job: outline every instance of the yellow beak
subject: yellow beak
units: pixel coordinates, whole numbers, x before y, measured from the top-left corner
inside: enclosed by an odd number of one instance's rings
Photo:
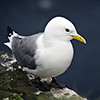
[[[79,41],[84,43],[85,44],[86,44],[86,40],[81,36],[78,34],[77,36],[73,36],[74,39],[79,40]]]

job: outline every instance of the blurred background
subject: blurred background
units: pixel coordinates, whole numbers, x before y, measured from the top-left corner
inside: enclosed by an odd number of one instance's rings
[[[74,56],[72,63],[68,70],[63,74],[57,77],[58,80],[66,84],[67,84],[68,88],[73,89],[79,94],[86,97],[90,100],[97,100],[98,97],[99,99],[100,93],[100,44],[100,0],[51,0],[0,0],[0,34],[2,34],[6,35],[6,28],[8,25],[12,27],[15,31],[22,35],[31,35],[35,33],[44,31],[45,26],[49,20],[56,16],[62,16],[69,19],[76,27],[77,30],[79,34],[83,36],[87,40],[87,44],[85,45],[82,43],[75,40],[72,40],[73,45],[75,53]],[[3,51],[11,53],[10,49],[3,44],[4,42],[8,41],[7,37],[0,35],[0,51]]]

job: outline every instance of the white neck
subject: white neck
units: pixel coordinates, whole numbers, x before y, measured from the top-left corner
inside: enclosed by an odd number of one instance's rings
[[[62,35],[64,36],[60,35],[58,35],[63,33],[61,32],[58,33],[57,31],[57,34],[52,34],[56,32],[55,31],[52,31],[47,33],[45,32],[43,36],[43,41],[45,45],[46,46],[50,46],[58,44],[60,42],[68,42],[69,43],[72,38],[73,37],[71,37],[67,35]]]

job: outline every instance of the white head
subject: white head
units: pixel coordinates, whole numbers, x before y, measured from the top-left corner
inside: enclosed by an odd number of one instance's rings
[[[49,39],[50,38],[54,39],[52,38],[59,39],[65,41],[69,41],[74,38],[84,43],[86,43],[85,39],[79,35],[78,34],[73,24],[68,20],[62,17],[56,17],[52,19],[47,25],[45,29],[45,35],[44,36]]]

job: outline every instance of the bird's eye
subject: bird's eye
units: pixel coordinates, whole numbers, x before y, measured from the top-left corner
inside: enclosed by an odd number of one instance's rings
[[[65,29],[67,33],[68,32],[71,31],[69,29]]]

